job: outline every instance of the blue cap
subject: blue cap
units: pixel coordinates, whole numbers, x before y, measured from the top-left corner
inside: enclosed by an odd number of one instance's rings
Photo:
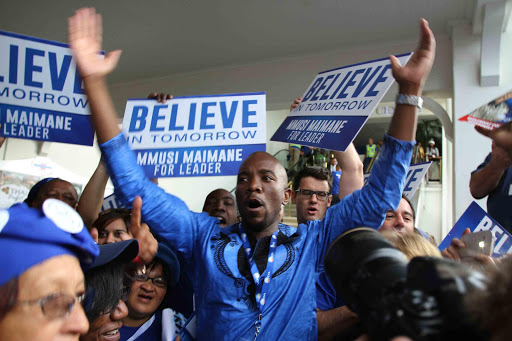
[[[89,268],[90,269],[96,268],[116,260],[122,263],[127,263],[133,260],[138,254],[139,249],[137,239],[130,239],[132,240],[127,240],[103,245],[99,245],[99,255],[94,262]]]
[[[77,257],[83,269],[87,269],[93,262],[99,252],[98,247],[91,237],[78,213],[65,203],[55,199],[46,199],[41,210],[29,207],[24,203],[14,205],[7,210],[0,210],[0,257],[2,264],[0,274],[0,287],[14,277],[18,276],[31,267],[53,257],[66,254]]]
[[[171,280],[170,285],[173,286],[177,283],[180,275],[180,267],[178,259],[174,252],[162,243],[158,243],[158,249],[155,258],[157,258],[164,262],[168,267],[171,276]]]

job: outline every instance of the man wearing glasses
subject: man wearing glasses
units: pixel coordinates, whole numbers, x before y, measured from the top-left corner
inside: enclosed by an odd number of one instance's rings
[[[311,220],[320,220],[324,218],[328,207],[330,207],[332,199],[331,191],[332,187],[332,176],[327,168],[317,167],[306,167],[299,172],[294,179],[293,184],[292,202],[296,205],[297,220],[298,224],[304,224]]]

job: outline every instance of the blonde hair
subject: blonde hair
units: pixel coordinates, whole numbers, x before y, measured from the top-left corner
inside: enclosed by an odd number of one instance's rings
[[[439,250],[422,236],[418,233],[414,232],[410,234],[400,234],[392,230],[388,231],[381,231],[382,235],[393,244],[393,246],[403,252],[409,260],[415,257],[422,256],[438,257],[442,257],[442,256]]]

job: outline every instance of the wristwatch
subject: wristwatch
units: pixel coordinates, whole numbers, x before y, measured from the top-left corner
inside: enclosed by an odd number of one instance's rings
[[[415,106],[420,109],[422,108],[423,103],[423,99],[419,96],[412,95],[398,94],[396,98],[396,104],[403,104],[408,105]]]

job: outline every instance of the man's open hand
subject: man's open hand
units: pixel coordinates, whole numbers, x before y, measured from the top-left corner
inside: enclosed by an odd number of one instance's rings
[[[434,36],[428,25],[428,23],[425,19],[421,19],[420,28],[421,29],[419,46],[404,67],[402,67],[398,59],[394,56],[390,56],[392,73],[399,86],[401,94],[420,95],[424,84],[432,67],[435,57],[436,44]]]
[[[101,16],[95,12],[95,8],[83,8],[76,11],[75,15],[68,19],[68,40],[72,50],[76,59],[77,66],[83,79],[90,77],[104,77],[115,69],[121,54],[121,50],[112,51],[103,58],[100,53],[102,42],[102,23]]]

